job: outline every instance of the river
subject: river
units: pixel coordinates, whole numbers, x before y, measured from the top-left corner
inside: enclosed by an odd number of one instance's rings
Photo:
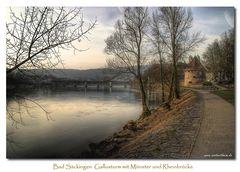
[[[112,90],[102,90],[98,91],[94,90],[67,90],[60,91],[52,90],[36,90],[31,92],[19,94],[23,97],[28,99],[27,100],[20,97],[16,99],[8,99],[8,111],[14,113],[14,118],[17,121],[21,121],[21,124],[14,123],[13,120],[7,120],[7,158],[72,158],[77,157],[81,158],[81,153],[87,151],[89,143],[97,142],[111,135],[122,128],[125,123],[130,120],[136,120],[139,116],[141,112],[141,101],[135,93],[127,89],[114,89]],[[39,105],[49,113],[45,113],[38,105]]]

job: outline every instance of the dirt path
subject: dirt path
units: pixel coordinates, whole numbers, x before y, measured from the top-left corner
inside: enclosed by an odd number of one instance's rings
[[[224,159],[235,158],[235,115],[234,106],[216,95],[212,94],[207,91],[198,91],[202,97],[204,104],[204,113],[202,119],[201,126],[194,146],[191,153],[190,159]]]

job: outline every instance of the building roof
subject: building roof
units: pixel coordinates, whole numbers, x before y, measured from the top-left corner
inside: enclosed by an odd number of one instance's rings
[[[199,57],[197,56],[193,56],[195,57],[190,56],[189,59],[188,67],[184,70],[202,70],[207,71],[207,70],[202,64]]]

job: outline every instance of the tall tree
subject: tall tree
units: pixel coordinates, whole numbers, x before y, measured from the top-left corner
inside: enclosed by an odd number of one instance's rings
[[[224,72],[228,80],[233,82],[234,80],[235,56],[235,38],[234,29],[231,29],[223,34],[221,40],[220,39],[220,44],[222,52],[222,57]]]
[[[76,43],[81,41],[82,39],[87,38],[87,34],[92,30],[95,25],[96,21],[90,22],[84,21],[81,11],[81,8],[47,7],[26,7],[20,14],[16,14],[12,9],[10,12],[10,21],[6,25],[7,30],[6,39],[7,51],[6,49],[7,75],[17,69],[46,68],[53,68],[60,63],[62,63],[60,56],[60,50],[73,48],[75,52],[75,50],[81,50],[78,48]]]
[[[203,55],[203,59],[205,60],[205,63],[207,67],[213,74],[215,79],[218,77],[218,72],[221,71],[221,67],[220,63],[221,64],[220,60],[222,55],[221,50],[220,45],[218,40],[214,40],[214,42],[212,44],[208,45],[207,49],[206,50]]]
[[[180,7],[162,7],[158,9],[158,22],[161,24],[160,35],[163,43],[165,44],[172,59],[173,68],[172,81],[172,85],[170,91],[169,98],[169,102],[173,95],[177,98],[180,98],[180,91],[177,66],[178,61],[182,58],[184,54],[189,52],[190,51],[191,51],[205,39],[201,36],[200,32],[194,33],[190,35],[189,30],[192,26],[193,19],[191,9],[188,9]],[[174,91],[173,93],[171,92]]]
[[[227,76],[223,78],[227,78],[226,79],[231,82],[234,82],[234,78],[235,52],[235,42],[234,29],[231,29],[222,35],[220,40],[216,40],[211,44],[207,47],[203,55],[206,65],[211,72],[213,73],[215,80],[221,80],[223,76]]]
[[[147,105],[147,101],[146,92],[142,75],[142,67],[146,61],[146,57],[144,54],[144,48],[145,46],[144,41],[149,23],[148,12],[148,8],[138,7],[132,8],[125,8],[124,12],[124,16],[123,20],[118,21],[115,26],[115,32],[105,40],[106,44],[105,53],[115,56],[107,61],[109,67],[118,70],[123,73],[125,72],[130,73],[136,78],[139,84],[141,94],[142,102],[142,113],[141,117],[143,118],[150,115],[150,111]]]
[[[162,102],[165,102],[165,97],[164,80],[163,71],[164,71],[163,67],[164,67],[163,63],[165,52],[166,46],[163,42],[161,38],[161,32],[160,27],[161,29],[161,23],[159,22],[158,15],[156,12],[153,12],[152,18],[151,29],[151,34],[150,39],[153,45],[153,46],[159,57],[160,69],[160,76],[161,88],[162,98]]]

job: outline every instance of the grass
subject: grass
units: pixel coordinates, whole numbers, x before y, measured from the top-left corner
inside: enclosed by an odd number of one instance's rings
[[[235,99],[235,94],[234,90],[216,90],[218,91],[213,91],[211,92],[221,97],[233,105],[234,105]]]

